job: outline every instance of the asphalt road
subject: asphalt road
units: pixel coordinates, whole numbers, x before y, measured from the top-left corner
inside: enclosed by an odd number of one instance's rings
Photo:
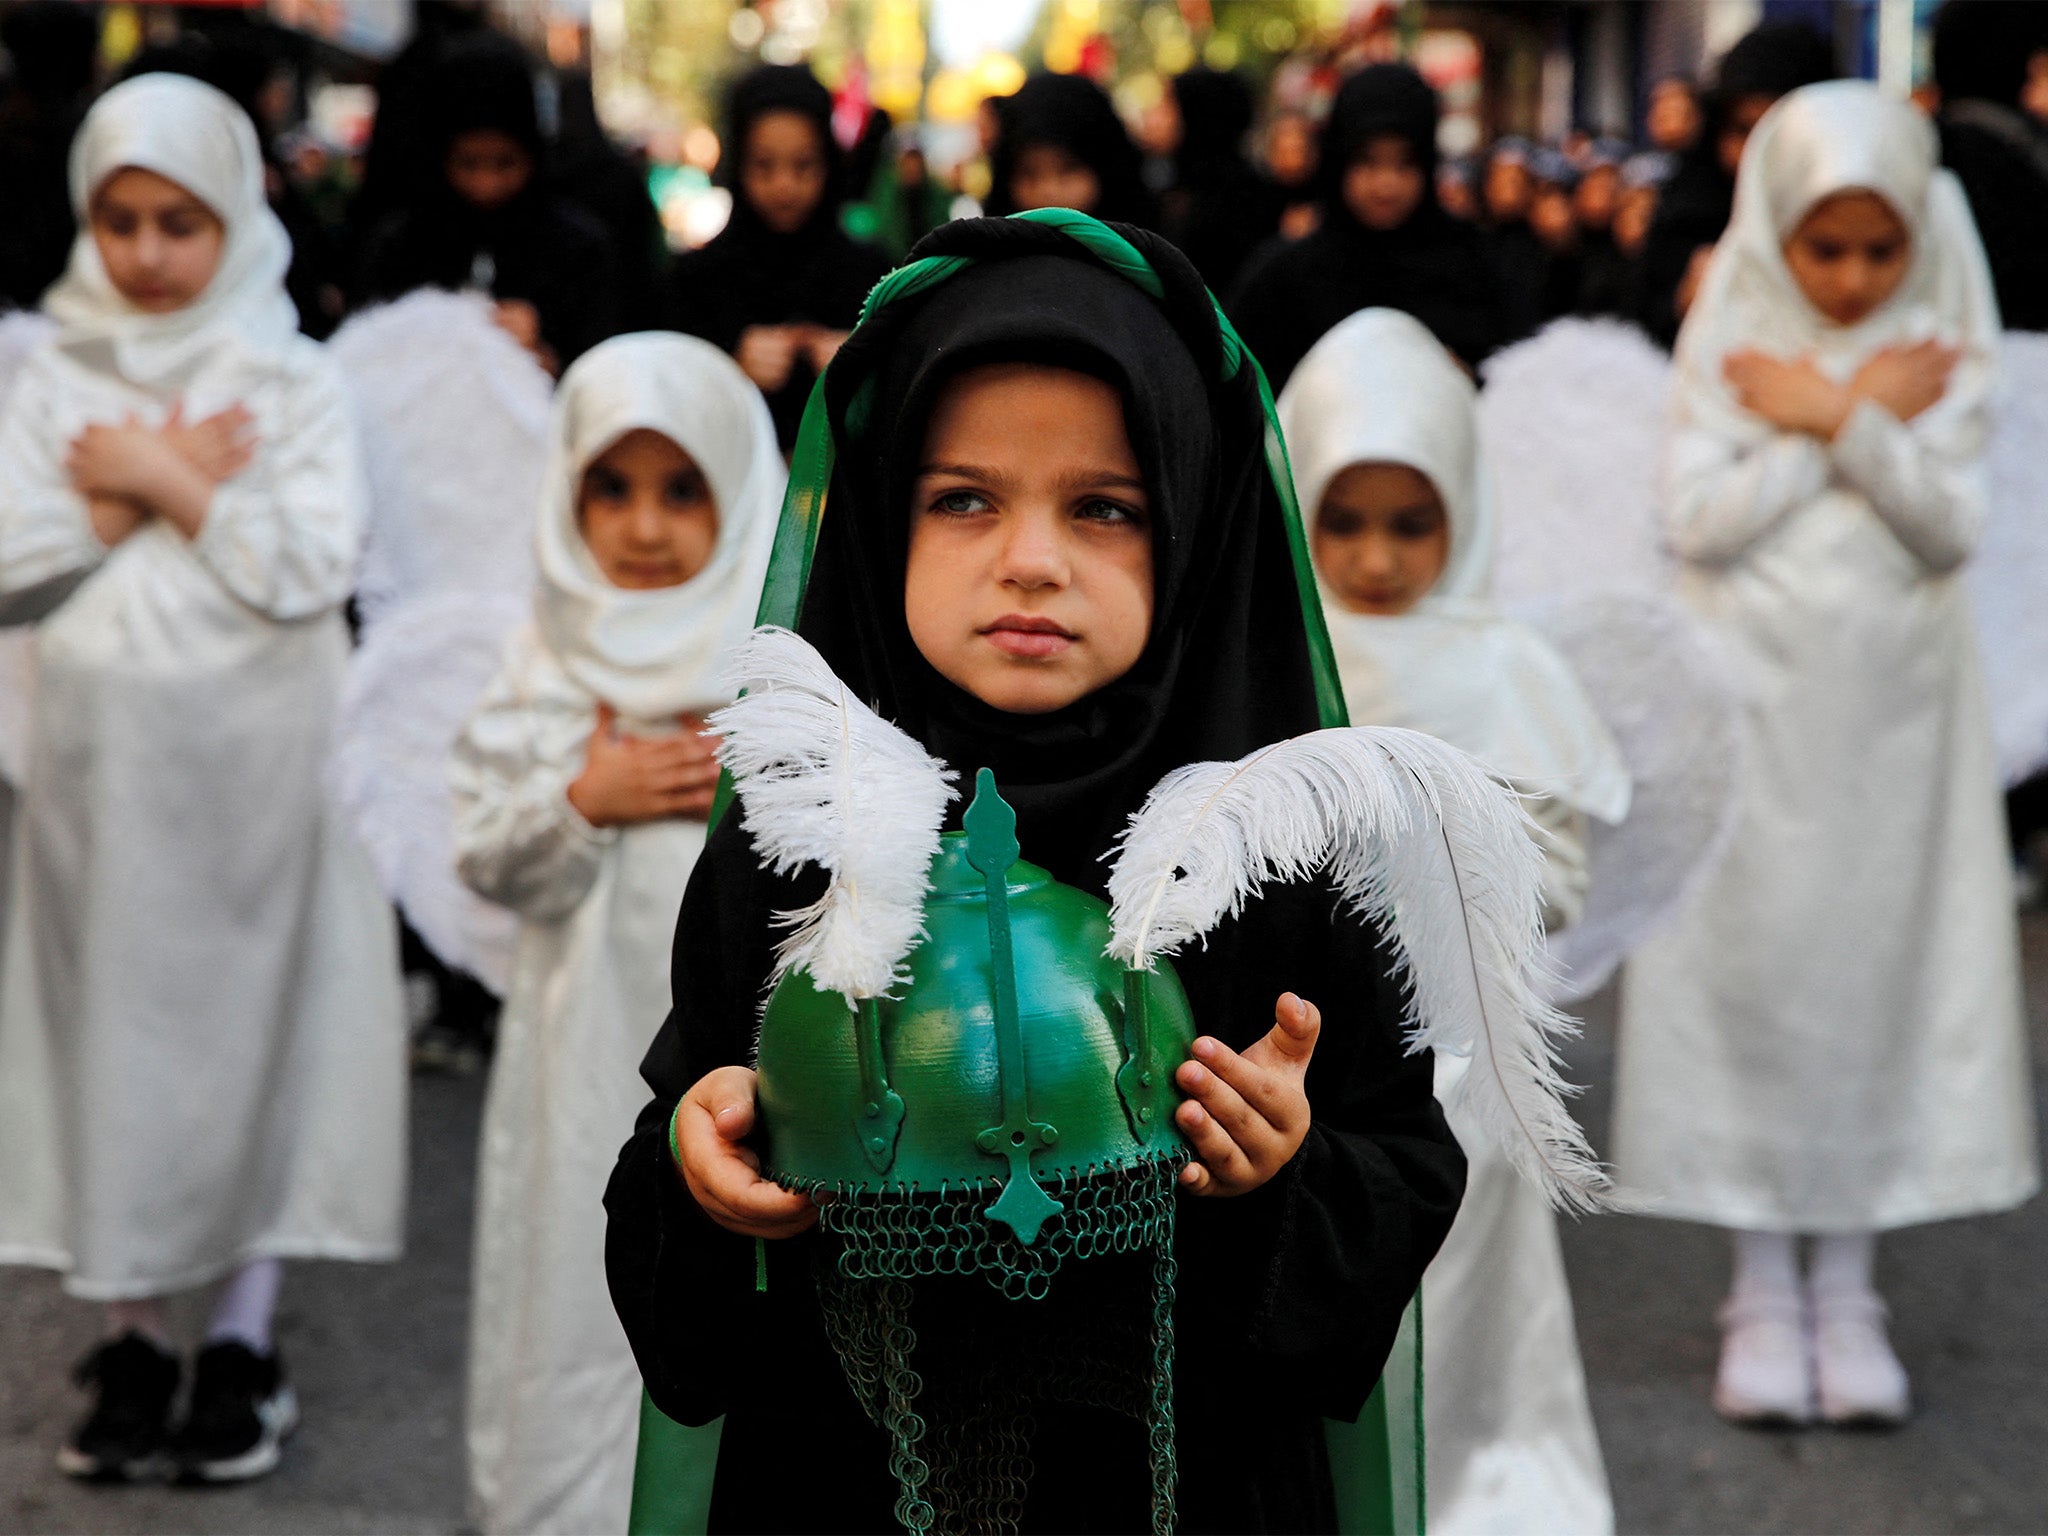
[[[1723,1426],[1706,1406],[1716,1340],[1711,1314],[1725,1287],[1727,1256],[1719,1233],[1670,1222],[1608,1217],[1567,1224],[1565,1239],[1592,1393],[1623,1533],[2048,1533],[2048,1305],[2048,1201],[2007,1216],[1903,1232],[1881,1245],[1880,1282],[1895,1306],[1894,1337],[1914,1376],[1919,1414],[1899,1433],[1762,1433]],[[288,1276],[278,1334],[301,1393],[306,1424],[276,1476],[258,1485],[224,1491],[79,1487],[56,1474],[50,1458],[82,1402],[66,1372],[96,1337],[94,1310],[65,1300],[52,1278],[24,1271],[0,1271],[0,1533],[449,1533],[462,1531],[461,1392],[474,1153],[482,1090],[481,1080],[417,1079],[409,1256],[397,1266],[297,1265]],[[1604,1129],[1611,1027],[1599,1006],[1572,1061],[1589,1126]],[[2037,1090],[2048,1075],[2048,918],[2032,918],[2026,932]],[[188,1330],[199,1325],[194,1304],[178,1314]]]

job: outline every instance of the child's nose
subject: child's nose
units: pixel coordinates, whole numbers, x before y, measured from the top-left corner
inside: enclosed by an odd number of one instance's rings
[[[1003,578],[1033,586],[1060,585],[1066,579],[1068,563],[1064,542],[1052,519],[1026,516],[1013,520],[1004,544],[1001,563]]]

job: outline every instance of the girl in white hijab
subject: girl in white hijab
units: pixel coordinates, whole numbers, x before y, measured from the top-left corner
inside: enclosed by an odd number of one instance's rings
[[[404,1043],[393,924],[366,864],[327,810],[321,779],[348,639],[339,608],[351,589],[363,509],[351,422],[339,382],[319,348],[299,336],[282,286],[290,247],[266,203],[254,128],[228,97],[190,78],[147,74],[108,91],[88,114],[73,146],[69,179],[82,232],[47,307],[59,331],[31,357],[0,421],[0,603],[14,622],[36,617],[40,686],[12,875],[0,1025],[0,1259],[62,1268],[71,1293],[109,1303],[110,1338],[81,1368],[99,1400],[59,1459],[76,1476],[135,1476],[171,1461],[183,1475],[224,1481],[268,1471],[296,1411],[269,1333],[282,1256],[389,1260],[399,1252],[404,1174]],[[184,1421],[166,1437],[179,1370],[156,1298],[226,1277]]]
[[[1477,440],[1476,393],[1465,372],[1424,327],[1401,312],[1368,308],[1339,323],[1304,357],[1277,403],[1323,589],[1323,605],[1353,724],[1417,728],[1459,747],[1523,792],[1548,852],[1547,919],[1553,930],[1570,925],[1586,901],[1588,822],[1619,823],[1630,809],[1632,781],[1615,743],[1565,660],[1540,633],[1503,615],[1488,599],[1495,533],[1492,492]],[[1480,1134],[1452,1120],[1469,1160],[1467,1191],[1452,1231],[1423,1279],[1430,1529],[1453,1536],[1506,1529],[1611,1532],[1614,1514],[1589,1406],[1554,1219],[1541,1193],[1524,1183]],[[1439,1092],[1469,1064],[1440,1057]]]
[[[1864,82],[1807,86],[1773,107],[1747,143],[1732,218],[1678,342],[1665,509],[1684,601],[1724,638],[1746,685],[1754,764],[1731,849],[1675,927],[1639,950],[1626,975],[1615,1154],[1623,1183],[1656,1199],[1658,1214],[1733,1228],[1737,1255],[1714,1404],[1734,1420],[1898,1422],[1909,1411],[1907,1376],[1890,1347],[1871,1269],[1877,1231],[2015,1206],[2038,1186],[2009,876],[1983,688],[1961,573],[1985,517],[1982,475],[1998,318],[1971,215],[1922,116]],[[1795,1246],[1800,1233],[1817,1239],[1803,1285]]]
[[[718,683],[722,656],[752,625],[786,480],[772,421],[757,389],[721,350],[695,338],[647,333],[602,342],[569,369],[556,396],[551,457],[540,500],[534,623],[520,633],[457,746],[453,768],[459,872],[479,894],[515,909],[523,920],[490,1086],[480,1174],[468,1402],[472,1510],[486,1533],[565,1533],[624,1530],[630,1502],[641,1379],[606,1288],[603,1195],[615,1159],[646,1096],[638,1064],[669,1009],[668,963],[683,890],[703,842],[717,768],[702,717],[730,699]]]

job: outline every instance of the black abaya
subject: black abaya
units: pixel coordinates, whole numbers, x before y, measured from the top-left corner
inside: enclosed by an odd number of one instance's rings
[[[893,304],[851,340],[827,379],[840,458],[799,628],[852,687],[940,756],[966,769],[990,764],[1017,811],[1024,856],[1099,894],[1109,840],[1162,772],[1189,761],[1232,756],[1318,724],[1308,644],[1280,511],[1260,458],[1263,422],[1248,369],[1226,384],[1216,329],[1196,274],[1162,241],[1130,232],[1168,283],[1162,306],[1037,226],[976,220],[939,230],[919,251],[972,256],[977,264],[918,299]],[[1379,1373],[1405,1305],[1455,1213],[1464,1164],[1433,1099],[1429,1061],[1403,1053],[1399,996],[1378,943],[1319,883],[1274,888],[1176,963],[1200,1028],[1241,1049],[1267,1033],[1278,994],[1291,988],[1321,1005],[1325,1022],[1307,1082],[1315,1119],[1299,1154],[1264,1188],[1236,1200],[1178,1197],[1176,1418],[1182,1530],[1334,1530],[1335,1506],[1320,1420],[1357,1415]],[[615,1301],[657,1407],[687,1424],[726,1416],[713,1502],[714,1530],[887,1530],[896,1492],[883,1439],[857,1408],[823,1333],[811,1269],[823,1240],[817,1234],[766,1244],[767,1289],[755,1289],[755,1244],[716,1227],[690,1199],[670,1158],[666,1128],[682,1092],[712,1068],[749,1061],[759,999],[772,962],[771,912],[802,902],[803,882],[765,874],[735,817],[714,831],[685,897],[674,950],[674,1007],[642,1069],[655,1093],[610,1183],[607,1259]],[[914,650],[901,614],[909,481],[928,414],[943,383],[974,362],[1022,358],[1083,368],[1118,385],[1153,509],[1156,619],[1148,648],[1128,676],[1050,716],[1005,716],[947,685]],[[1130,1529],[1145,1522],[1146,1458],[1135,1420],[1072,1418],[1037,1445],[1026,1529]],[[847,407],[861,382],[872,381],[863,434],[847,430]],[[788,1475],[795,1452],[818,1460]]]
[[[733,355],[749,327],[805,323],[840,332],[852,329],[868,292],[893,265],[882,248],[847,236],[838,223],[845,192],[842,158],[831,132],[831,97],[806,68],[793,66],[760,66],[736,83],[729,100],[724,178],[734,197],[727,228],[703,247],[676,257],[668,276],[668,323],[676,330],[703,338]],[[786,233],[772,230],[746,201],[736,168],[753,122],[772,111],[794,111],[814,123],[828,163],[826,192],[802,227]],[[792,446],[816,374],[809,362],[799,356],[781,388],[764,392],[784,450]]]
[[[1276,393],[1308,350],[1334,325],[1361,308],[1380,306],[1403,310],[1424,323],[1446,347],[1473,368],[1515,333],[1483,235],[1443,211],[1435,193],[1437,101],[1433,91],[1406,65],[1377,65],[1355,74],[1340,90],[1324,133],[1320,172],[1324,186],[1322,225],[1300,241],[1275,240],[1252,257],[1227,308],[1238,331],[1261,362]],[[1341,176],[1354,155],[1382,134],[1405,138],[1424,177],[1423,200],[1405,223],[1393,230],[1368,229],[1353,216],[1341,197]]]

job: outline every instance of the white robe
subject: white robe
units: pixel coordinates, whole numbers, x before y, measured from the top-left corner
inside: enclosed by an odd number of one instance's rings
[[[1788,96],[1751,138],[1731,227],[1680,342],[1666,514],[1684,601],[1724,639],[1745,686],[1752,757],[1741,817],[1727,854],[1674,926],[1639,949],[1626,970],[1614,1155],[1623,1187],[1656,1198],[1658,1214],[1748,1229],[1817,1233],[1880,1230],[2011,1207],[2038,1187],[2010,876],[1980,664],[1962,574],[1984,520],[1981,466],[1998,321],[1968,212],[1917,117],[1859,82],[1838,82]],[[1811,352],[1838,378],[1883,344],[1934,332],[1965,349],[1945,399],[1907,424],[1865,401],[1832,442],[1772,429],[1735,407],[1718,380],[1719,359],[1738,345]],[[1777,244],[1813,202],[1844,186],[1880,191],[1915,233],[1915,264],[1895,300],[1853,329],[1824,328],[1793,289]]]
[[[584,1533],[622,1530],[632,1488],[640,1376],[608,1296],[603,1196],[616,1156],[648,1094],[638,1066],[669,1007],[668,962],[683,891],[706,834],[703,823],[669,820],[598,830],[582,820],[565,797],[593,723],[593,703],[530,629],[521,634],[456,749],[457,852],[465,881],[524,918],[499,1034],[483,1131],[468,1412],[472,1498],[487,1531]]]
[[[1323,606],[1352,724],[1420,729],[1466,752],[1520,791],[1545,853],[1546,924],[1563,928],[1586,907],[1590,822],[1619,823],[1630,809],[1633,784],[1615,743],[1563,656],[1538,632],[1501,614],[1489,599],[1497,527],[1490,478],[1479,447],[1474,392],[1467,377],[1428,332],[1406,314],[1370,309],[1345,319],[1305,356],[1278,403],[1307,517],[1313,518],[1330,483],[1352,463],[1397,463],[1423,474],[1444,504],[1449,530],[1446,570],[1410,613],[1385,617],[1352,614],[1326,588]],[[1610,1535],[1614,1516],[1585,1382],[1554,1217],[1542,1192],[1522,1177],[1469,1114],[1451,1113],[1450,1124],[1468,1158],[1467,1187],[1457,1218],[1422,1282],[1428,1523],[1435,1536]],[[1435,1075],[1440,1099],[1471,1065],[1469,1059],[1439,1056]]]
[[[617,708],[623,733],[673,733],[678,713],[701,716],[731,699],[721,674],[727,650],[751,630],[786,477],[761,395],[724,353],[697,338],[644,333],[610,339],[577,361],[558,389],[534,542],[539,580],[532,624],[522,629],[456,746],[451,772],[457,869],[471,889],[522,917],[493,1066],[480,1165],[467,1414],[471,1512],[489,1536],[583,1536],[626,1528],[637,1443],[640,1377],[605,1280],[603,1191],[647,1095],[639,1064],[669,1010],[669,960],[684,889],[707,832],[703,823],[671,819],[596,830],[568,802],[567,788],[583,768],[600,698]],[[633,428],[656,430],[683,448],[702,470],[719,509],[718,533],[705,568],[679,586],[626,592],[605,580],[577,526],[576,489],[592,459]]]
[[[200,356],[180,393],[190,420],[241,402],[255,415],[255,461],[218,489],[196,540],[155,519],[111,551],[99,543],[62,467],[68,444],[88,423],[163,416],[167,401],[48,344],[32,356],[0,422],[0,592],[84,574],[40,627],[33,745],[17,832],[0,1013],[0,1260],[61,1266],[73,1293],[98,1299],[153,1295],[208,1281],[257,1256],[391,1259],[400,1249],[405,1168],[405,1056],[394,925],[365,862],[327,807],[322,776],[348,640],[338,609],[350,589],[363,509],[354,435],[339,382],[316,345],[294,339],[257,357],[229,337]]]

